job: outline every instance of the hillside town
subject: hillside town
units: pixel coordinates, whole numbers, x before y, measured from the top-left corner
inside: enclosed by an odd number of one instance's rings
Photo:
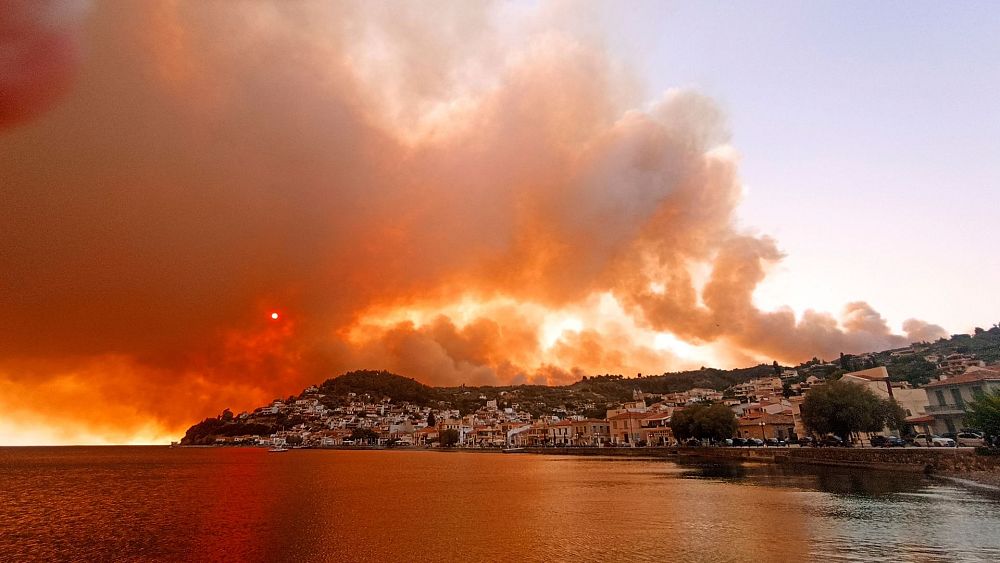
[[[529,405],[517,386],[492,393],[472,389],[456,391],[466,412],[445,401],[405,400],[375,393],[351,392],[334,397],[324,385],[307,387],[298,397],[279,399],[257,409],[234,415],[229,411],[191,428],[183,443],[277,447],[410,447],[517,448],[553,446],[624,447],[674,446],[680,441],[671,429],[672,416],[692,406],[711,403],[725,404],[736,418],[735,442],[750,445],[784,445],[806,439],[811,433],[803,422],[802,405],[811,392],[833,380],[864,387],[880,398],[895,401],[906,415],[904,427],[868,433],[858,445],[867,445],[877,436],[945,436],[954,440],[970,429],[965,428],[966,406],[985,393],[1000,391],[1000,363],[988,363],[971,353],[933,354],[918,345],[882,353],[890,358],[919,358],[935,367],[933,376],[923,385],[893,379],[884,365],[845,372],[844,367],[869,365],[878,361],[870,355],[841,358],[839,362],[810,361],[796,368],[782,368],[775,363],[770,376],[749,379],[723,389],[695,387],[676,392],[656,393],[641,391],[642,377],[602,376],[622,385],[636,384],[630,399],[602,406],[591,401],[555,405],[536,415],[541,403]],[[386,372],[365,372],[369,377],[395,379],[420,385]],[[593,415],[604,406],[602,415]]]

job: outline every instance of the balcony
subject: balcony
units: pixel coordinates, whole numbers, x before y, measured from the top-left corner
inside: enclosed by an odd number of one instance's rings
[[[963,405],[943,404],[945,405],[929,405],[926,410],[928,414],[965,414],[965,406]]]

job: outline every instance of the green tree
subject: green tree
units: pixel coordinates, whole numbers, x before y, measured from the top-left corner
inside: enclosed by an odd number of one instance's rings
[[[379,435],[378,433],[370,429],[364,428],[356,428],[352,430],[350,439],[356,443],[359,442],[370,443],[377,442]]]
[[[447,429],[441,432],[440,439],[442,445],[449,448],[454,446],[459,443],[460,435],[458,430],[452,429]]]
[[[435,416],[433,412],[428,413],[427,422],[427,426],[432,428],[436,426],[436,421],[437,423]]]
[[[814,388],[807,394],[801,408],[803,424],[811,431],[820,434],[831,433],[845,439],[855,432],[873,432],[881,430],[886,426],[898,428],[902,427],[905,414],[900,406],[892,400],[879,398],[874,392],[864,386],[838,380],[828,382],[822,386]]]
[[[927,384],[936,374],[936,366],[917,355],[896,359],[886,367],[892,381],[907,381],[913,385],[917,386]]]
[[[675,412],[672,416],[670,426],[675,436],[681,440],[689,438],[720,440],[732,437],[736,432],[738,424],[734,413],[726,405],[719,403],[713,404],[697,404]]]
[[[737,430],[738,425],[736,417],[732,410],[724,404],[716,403],[700,409],[695,415],[695,437],[710,439],[716,441],[733,437]]]
[[[700,407],[696,405],[689,408],[674,411],[671,417],[670,424],[671,429],[675,437],[679,440],[685,440],[694,436],[694,411]]]
[[[974,401],[967,404],[965,420],[968,425],[981,430],[989,436],[995,436],[1000,435],[1000,388],[988,394],[981,394],[976,397]]]

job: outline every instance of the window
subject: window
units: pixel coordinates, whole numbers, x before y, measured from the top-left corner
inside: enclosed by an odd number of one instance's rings
[[[959,406],[964,406],[964,401],[962,397],[960,389],[956,388],[951,388],[951,393],[956,405]]]
[[[945,399],[943,391],[939,390],[938,389],[935,393],[939,405],[946,405],[947,403]]]
[[[973,386],[971,389],[972,394],[974,397],[983,393],[983,390],[981,386]]]

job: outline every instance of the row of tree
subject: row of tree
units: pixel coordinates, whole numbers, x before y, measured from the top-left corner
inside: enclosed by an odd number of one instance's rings
[[[905,423],[905,412],[895,400],[881,398],[866,387],[840,381],[830,381],[825,385],[814,388],[806,397],[801,408],[803,425],[810,431],[819,435],[834,434],[846,439],[857,432],[877,432],[885,428],[902,429]],[[697,404],[675,412],[669,425],[678,441],[692,438],[718,441],[733,437],[738,430],[738,422],[732,410],[723,403]]]

